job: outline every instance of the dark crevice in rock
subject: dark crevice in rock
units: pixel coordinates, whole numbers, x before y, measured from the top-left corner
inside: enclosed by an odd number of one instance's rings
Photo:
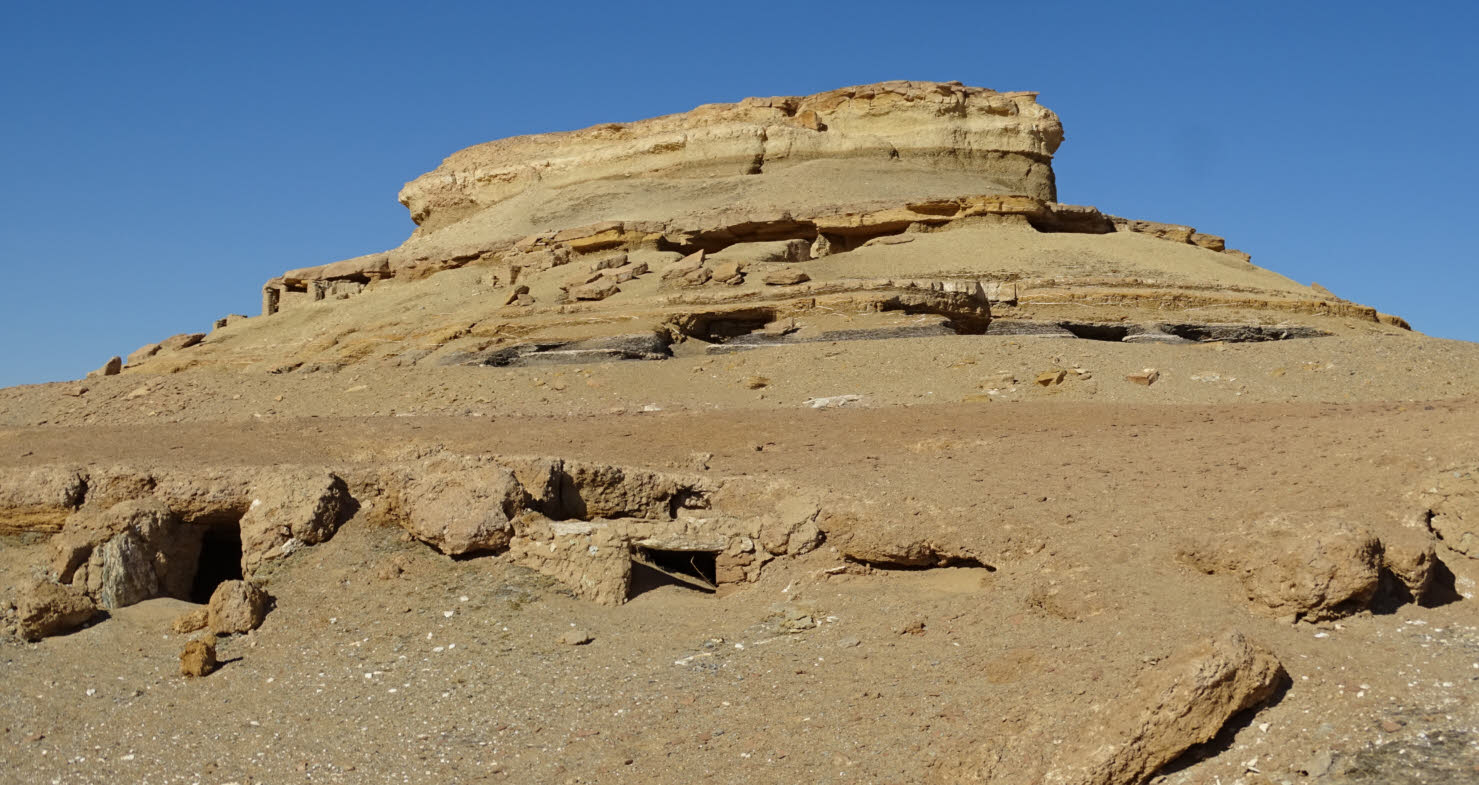
[[[1075,338],[1094,341],[1140,343],[1262,342],[1323,337],[1330,334],[1310,327],[1221,324],[1181,323],[1140,324],[1112,322],[1038,321],[997,319],[986,328],[986,335],[999,336]]]
[[[645,592],[665,585],[675,585],[710,593],[717,590],[717,551],[699,550],[666,550],[633,545],[632,554],[632,569],[628,586],[628,599]]]
[[[540,365],[580,364],[624,360],[657,360],[670,358],[670,339],[666,333],[656,332],[558,343],[528,343],[502,347],[473,354],[461,354],[447,358],[442,364],[490,367],[517,367]]]
[[[932,554],[924,557],[900,557],[894,560],[882,559],[869,559],[851,556],[845,557],[845,561],[879,571],[923,571],[942,568],[960,568],[983,569],[989,572],[997,572],[997,567],[970,556]]]
[[[239,523],[236,519],[209,525],[202,532],[198,558],[189,598],[192,603],[207,603],[219,584],[226,581],[243,580],[242,563],[242,541]]]

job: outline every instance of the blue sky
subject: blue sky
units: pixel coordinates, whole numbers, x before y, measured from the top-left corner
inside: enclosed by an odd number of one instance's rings
[[[79,377],[108,358],[175,333],[208,330],[213,319],[230,312],[257,313],[260,282],[284,270],[395,247],[413,226],[394,196],[402,185],[462,147],[500,137],[631,120],[754,95],[793,95],[888,79],[955,80],[1002,90],[1034,90],[1064,121],[1068,139],[1056,158],[1060,199],[1131,217],[1191,224],[1253,254],[1256,263],[1405,318],[1432,335],[1479,341],[1471,188],[1479,179],[1476,147],[1479,10],[1461,2],[959,3],[316,3],[12,3],[0,12],[0,339],[0,386]]]

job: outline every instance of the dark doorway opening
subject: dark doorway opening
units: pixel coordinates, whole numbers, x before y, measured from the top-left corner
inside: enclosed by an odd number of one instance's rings
[[[632,565],[628,594],[629,598],[662,586],[675,585],[710,593],[717,590],[716,551],[680,550],[666,550],[635,546],[631,556]]]
[[[190,600],[196,603],[207,603],[219,584],[226,581],[242,580],[242,545],[239,524],[235,521],[210,524],[204,531],[195,575],[192,585]]]

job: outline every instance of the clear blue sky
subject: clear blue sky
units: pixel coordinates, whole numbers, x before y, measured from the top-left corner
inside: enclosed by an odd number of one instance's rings
[[[887,79],[954,80],[1001,90],[1035,90],[1063,119],[1068,137],[1056,160],[1060,198],[1126,216],[1191,224],[1252,253],[1256,263],[1407,318],[1430,335],[1477,340],[1473,185],[1479,181],[1477,11],[1468,2],[976,2],[600,3],[181,2],[9,3],[0,14],[0,333],[0,386],[79,377],[114,355],[175,333],[204,330],[227,312],[258,313],[260,283],[283,270],[395,247],[413,226],[394,196],[401,185],[457,149],[494,138],[646,117],[754,95],[802,94]]]

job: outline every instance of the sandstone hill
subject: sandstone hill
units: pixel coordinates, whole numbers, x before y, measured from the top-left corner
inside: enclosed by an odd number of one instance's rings
[[[602,357],[655,358],[670,355],[674,344],[696,339],[716,349],[877,334],[907,325],[911,334],[1052,334],[1134,341],[1251,340],[1404,328],[1405,322],[1257,267],[1220,237],[1188,227],[1127,218],[1057,201],[1051,158],[1064,138],[1060,120],[1030,93],[1003,93],[955,84],[892,82],[801,97],[754,99],[643,121],[497,141],[460,151],[400,191],[418,228],[404,244],[390,251],[282,273],[263,288],[263,319],[229,318],[210,335],[182,335],[132,352],[125,367],[158,372],[213,366],[280,372],[371,363],[493,365]]]
[[[1259,267],[1216,234],[1059,201],[1052,164],[1064,126],[1033,94],[928,82],[887,82],[807,96],[752,99],[641,121],[495,141],[458,152],[399,192],[418,228],[394,250],[283,273],[263,285],[263,311],[144,346],[80,381],[0,390],[0,664],[0,751],[17,781],[981,782],[1007,784],[1470,782],[1479,773],[1479,618],[1471,606],[1479,575],[1479,347],[1415,334],[1403,320]]]

